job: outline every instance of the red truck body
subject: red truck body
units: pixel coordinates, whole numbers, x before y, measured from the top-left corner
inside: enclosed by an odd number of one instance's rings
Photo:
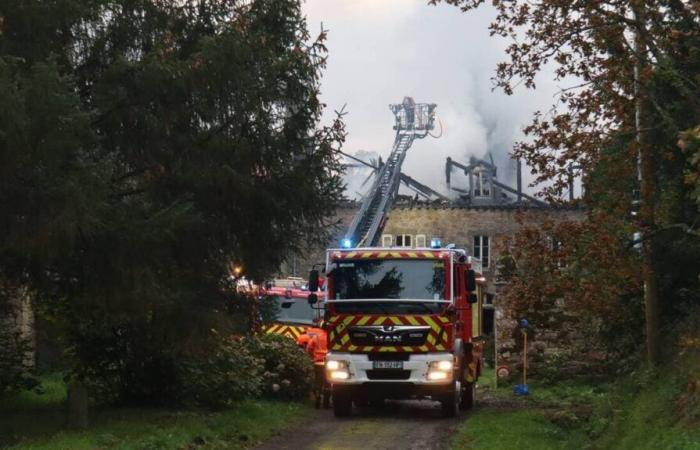
[[[327,333],[326,375],[332,389],[336,416],[350,415],[353,403],[380,402],[387,398],[429,398],[441,402],[445,415],[455,415],[458,410],[471,407],[474,400],[474,384],[478,378],[482,363],[481,319],[483,300],[483,278],[479,261],[468,257],[462,249],[433,249],[366,248],[362,249],[328,249],[326,263],[325,320],[324,327]]]

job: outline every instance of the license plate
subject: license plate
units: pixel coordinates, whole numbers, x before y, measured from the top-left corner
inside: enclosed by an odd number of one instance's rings
[[[395,369],[402,370],[403,368],[403,361],[374,361],[373,364],[373,369]]]

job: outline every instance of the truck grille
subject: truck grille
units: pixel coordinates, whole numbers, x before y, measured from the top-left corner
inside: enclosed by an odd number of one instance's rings
[[[371,380],[408,380],[410,377],[410,370],[403,370],[381,369],[366,370],[367,378]]]
[[[348,331],[352,345],[359,346],[420,346],[425,345],[428,334],[430,331],[430,326],[354,326],[349,328]]]
[[[367,354],[369,361],[409,361],[410,353],[402,352],[372,352]]]

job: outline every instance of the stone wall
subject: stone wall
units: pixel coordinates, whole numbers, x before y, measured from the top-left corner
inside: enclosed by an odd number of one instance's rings
[[[4,285],[2,286],[3,298],[3,306],[0,310],[0,325],[4,330],[18,333],[20,338],[29,344],[30,350],[24,354],[24,365],[27,367],[35,367],[35,350],[36,346],[35,333],[35,319],[31,294],[25,287],[11,287]]]

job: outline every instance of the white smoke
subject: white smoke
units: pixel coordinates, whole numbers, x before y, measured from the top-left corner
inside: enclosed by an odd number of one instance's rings
[[[499,169],[499,180],[512,184],[515,177],[515,164],[509,157],[514,142],[522,138],[521,128],[526,125],[535,110],[548,110],[558,89],[549,73],[540,78],[536,91],[520,89],[512,96],[507,96],[500,91],[492,91],[492,79],[497,62],[507,59],[504,51],[507,41],[489,36],[488,25],[496,14],[488,6],[465,14],[450,5],[429,6],[425,0],[307,0],[304,9],[311,31],[320,29],[321,22],[329,32],[327,44],[329,51],[328,65],[322,81],[322,100],[329,105],[329,115],[347,103],[346,125],[349,133],[344,150],[352,154],[361,149],[374,149],[385,159],[390,151],[394,136],[394,118],[388,107],[389,103],[400,103],[404,96],[413,96],[416,102],[435,103],[444,132],[439,139],[428,137],[413,144],[402,167],[404,173],[445,194],[445,160],[447,156],[467,164],[471,155],[482,159],[490,151]],[[528,168],[523,168],[524,187],[531,181]],[[460,175],[454,171],[454,183],[459,184]],[[439,125],[433,133],[440,133]]]

